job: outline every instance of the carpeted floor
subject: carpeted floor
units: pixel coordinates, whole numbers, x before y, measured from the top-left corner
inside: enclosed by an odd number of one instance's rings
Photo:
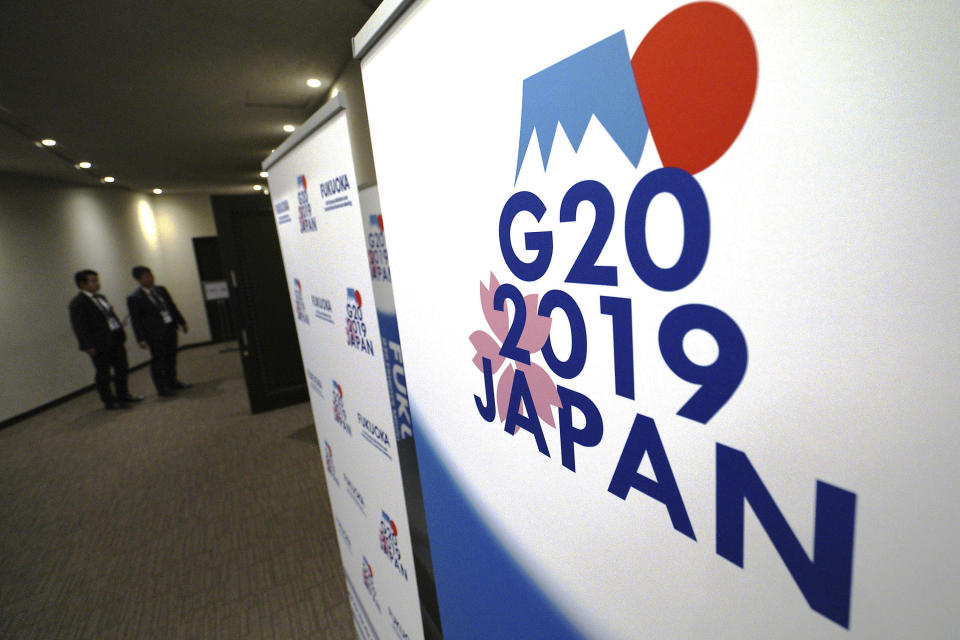
[[[182,379],[195,385],[172,399],[158,399],[145,368],[131,375],[131,391],[148,397],[129,411],[105,412],[93,392],[0,431],[0,638],[30,639],[75,638],[355,638],[354,631],[309,403],[252,416],[249,412],[238,352],[216,345],[182,351],[178,361]]]

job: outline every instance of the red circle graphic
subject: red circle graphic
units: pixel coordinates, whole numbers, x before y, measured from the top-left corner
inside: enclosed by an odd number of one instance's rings
[[[684,168],[690,175],[700,172],[721,157],[732,144],[743,127],[749,114],[756,91],[758,70],[756,47],[746,24],[735,12],[725,6],[711,2],[697,2],[680,7],[660,20],[645,37],[633,55],[632,66],[651,134],[664,167]]]

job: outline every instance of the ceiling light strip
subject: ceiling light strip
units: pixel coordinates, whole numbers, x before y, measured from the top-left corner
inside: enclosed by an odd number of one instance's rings
[[[78,161],[62,152],[62,148],[59,144],[55,146],[47,146],[39,145],[40,148],[76,168],[88,170],[84,174],[103,182],[103,177],[92,171],[88,171],[93,166],[78,166],[89,161]],[[0,125],[5,126],[28,141],[35,143],[40,138],[31,131],[29,126],[21,122],[16,122],[7,117],[0,116]],[[7,109],[5,113],[10,113]]]

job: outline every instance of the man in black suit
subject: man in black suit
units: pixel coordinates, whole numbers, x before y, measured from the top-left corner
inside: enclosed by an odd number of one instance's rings
[[[95,367],[95,386],[107,410],[129,408],[129,403],[143,399],[130,395],[127,384],[128,366],[124,344],[125,333],[110,304],[105,297],[99,294],[100,286],[98,275],[95,271],[87,269],[75,273],[75,283],[81,291],[68,303],[71,325],[78,340],[80,350],[89,354]],[[113,377],[116,393],[111,390],[111,368]]]
[[[184,333],[188,333],[188,326],[165,287],[156,285],[151,270],[144,266],[135,266],[132,271],[133,276],[140,286],[128,296],[127,303],[135,336],[141,349],[149,347],[151,354],[151,375],[160,396],[172,396],[175,390],[189,388],[177,378],[176,364],[177,346],[177,326],[181,327]]]

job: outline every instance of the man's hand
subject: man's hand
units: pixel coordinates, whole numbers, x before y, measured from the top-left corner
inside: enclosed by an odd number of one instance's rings
[[[90,348],[86,350],[88,354],[92,356],[96,355],[96,349],[91,347],[92,348]]]
[[[184,321],[183,328],[182,326],[184,335],[185,334],[188,333],[189,329],[188,324],[185,322]]]
[[[146,341],[144,340],[142,340],[138,342],[138,344],[141,348],[146,349],[148,345]]]

